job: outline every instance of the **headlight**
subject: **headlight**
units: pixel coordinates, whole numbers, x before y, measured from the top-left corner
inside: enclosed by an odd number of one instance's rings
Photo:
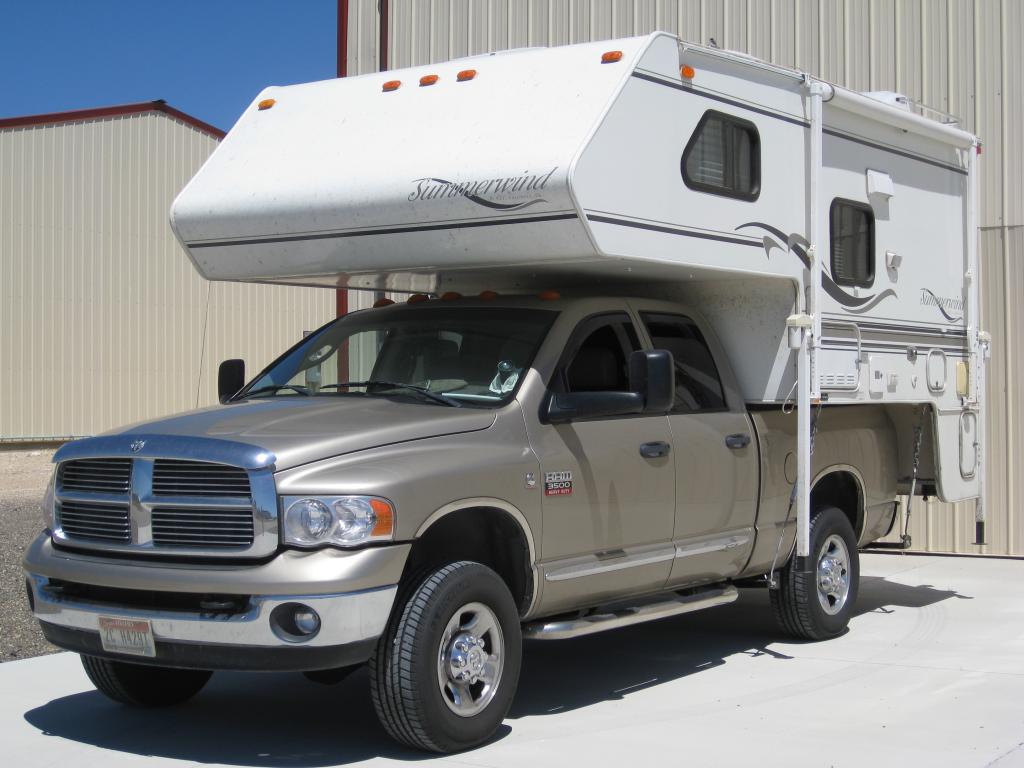
[[[394,507],[388,500],[378,497],[362,496],[301,497],[285,495],[282,499],[284,541],[288,544],[304,547],[318,547],[328,545],[349,546],[374,541],[392,540],[394,533]]]
[[[51,475],[42,499],[41,506],[45,527],[52,531],[55,524],[55,486],[56,468]]]

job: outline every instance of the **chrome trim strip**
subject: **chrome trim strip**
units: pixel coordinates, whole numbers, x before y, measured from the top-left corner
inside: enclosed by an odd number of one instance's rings
[[[686,544],[676,544],[675,549],[675,558],[681,558],[732,549],[745,545],[750,542],[751,536],[747,534],[738,534],[727,537]]]
[[[277,647],[292,645],[310,647],[335,646],[378,637],[384,630],[397,593],[397,586],[388,586],[356,592],[324,595],[291,595],[253,596],[245,613],[231,615],[149,610],[79,602],[56,595],[47,589],[48,578],[31,574],[30,581],[35,601],[34,614],[39,621],[77,629],[98,632],[98,616],[107,616],[151,620],[155,641],[186,642],[214,645]],[[313,607],[321,617],[321,629],[312,639],[301,643],[288,643],[279,639],[273,632],[269,620],[270,613],[279,604],[297,602]]]
[[[646,551],[628,555],[623,555],[610,560],[601,560],[594,556],[592,561],[577,563],[552,570],[545,573],[545,581],[554,582],[585,577],[669,561],[675,557],[675,549],[670,547]]]

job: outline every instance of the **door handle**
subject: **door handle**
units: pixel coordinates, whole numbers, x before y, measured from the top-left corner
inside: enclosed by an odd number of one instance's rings
[[[641,444],[640,449],[641,456],[645,458],[659,458],[669,455],[672,446],[669,443],[660,441],[650,442]]]
[[[749,445],[751,439],[748,434],[738,433],[730,435],[725,438],[725,443],[728,448],[733,449],[740,449]]]

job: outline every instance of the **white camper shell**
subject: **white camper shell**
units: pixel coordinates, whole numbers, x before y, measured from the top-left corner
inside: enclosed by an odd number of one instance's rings
[[[918,412],[924,422],[919,477],[932,479],[939,498],[950,501],[980,496],[980,416],[986,336],[979,333],[975,136],[913,113],[887,95],[872,98],[739,54],[682,43],[672,35],[659,33],[631,39],[493,54],[438,65],[264,90],[172,206],[171,225],[200,272],[207,278],[399,291],[533,291],[642,290],[684,301],[709,319],[731,359],[745,397],[751,405],[795,402],[800,414],[798,488],[799,554],[806,555],[813,404],[920,404],[892,410],[900,438],[901,478],[912,475]]]

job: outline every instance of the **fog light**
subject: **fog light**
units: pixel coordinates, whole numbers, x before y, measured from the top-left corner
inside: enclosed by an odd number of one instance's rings
[[[317,613],[311,608],[297,608],[293,614],[293,618],[296,629],[303,635],[311,635],[316,633],[320,627],[320,619]]]

